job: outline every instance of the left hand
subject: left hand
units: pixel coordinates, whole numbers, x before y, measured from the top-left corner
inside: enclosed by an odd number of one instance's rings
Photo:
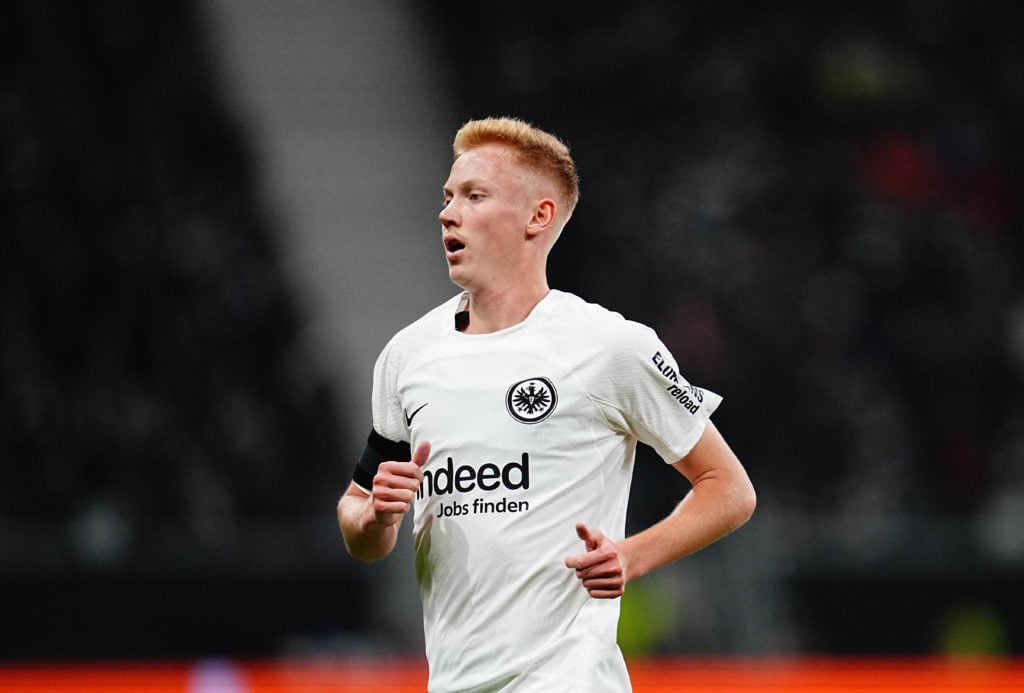
[[[628,579],[625,560],[614,543],[599,530],[590,528],[580,522],[576,526],[577,535],[584,541],[586,549],[585,553],[565,558],[566,567],[573,569],[592,598],[609,599],[621,597]]]

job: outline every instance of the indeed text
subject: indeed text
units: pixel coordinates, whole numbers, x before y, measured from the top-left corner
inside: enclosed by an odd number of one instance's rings
[[[493,463],[485,463],[478,468],[471,465],[455,465],[452,457],[448,457],[445,466],[432,470],[423,470],[424,479],[417,492],[417,499],[437,495],[446,495],[456,492],[465,493],[478,489],[486,491],[492,491],[502,487],[509,490],[528,489],[530,484],[529,463],[529,453],[523,452],[520,462],[510,462],[501,467]]]

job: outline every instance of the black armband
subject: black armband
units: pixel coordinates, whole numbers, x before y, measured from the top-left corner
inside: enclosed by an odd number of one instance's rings
[[[373,484],[373,479],[380,464],[386,461],[411,461],[411,449],[409,443],[392,441],[383,437],[372,429],[354,471],[353,482],[365,491],[370,491]]]

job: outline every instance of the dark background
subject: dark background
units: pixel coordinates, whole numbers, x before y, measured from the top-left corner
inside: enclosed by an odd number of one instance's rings
[[[476,3],[438,0],[419,12],[452,79],[451,130],[470,117],[517,114],[568,140],[581,171],[582,202],[551,258],[551,283],[656,327],[690,380],[727,395],[716,420],[746,465],[760,494],[760,512],[735,541],[761,542],[763,562],[739,563],[737,571],[778,571],[770,585],[784,593],[791,634],[778,649],[832,653],[927,653],[959,648],[1018,654],[1024,650],[1024,610],[1013,593],[1024,578],[1024,309],[1021,233],[1022,11],[1015,2],[755,3],[736,2]],[[268,214],[260,195],[259,153],[226,105],[196,3],[121,0],[101,3],[11,2],[0,5],[0,606],[0,659],[282,654],[316,640],[350,653],[375,626],[367,607],[373,581],[350,567],[334,524],[333,503],[349,479],[354,450],[337,423],[351,416],[321,357],[302,340],[303,305],[283,269],[278,240],[288,224]],[[662,517],[679,495],[679,483],[643,450],[629,517],[633,528]],[[726,632],[709,645],[666,639],[655,650],[743,652],[743,639]],[[782,600],[770,590],[745,599]]]

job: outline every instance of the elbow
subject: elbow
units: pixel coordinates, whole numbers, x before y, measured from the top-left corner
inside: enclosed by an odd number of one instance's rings
[[[738,490],[736,506],[736,511],[737,527],[741,526],[750,520],[754,513],[757,503],[757,494],[752,484],[749,479],[745,479],[745,483]]]
[[[374,541],[375,537],[367,536],[356,529],[342,524],[341,528],[344,545],[347,552],[350,556],[365,564],[373,563],[388,555],[393,546],[385,541]]]
[[[373,563],[387,556],[395,546],[397,526],[382,527],[366,519],[366,510],[372,510],[372,506],[367,506],[365,500],[342,497],[338,504],[337,512],[339,525],[346,550],[349,555],[365,564]]]
[[[346,551],[350,556],[364,563],[372,563],[381,557],[368,552],[365,542],[360,542],[358,529],[354,527],[351,513],[346,511],[346,498],[344,495],[339,501],[337,507],[337,520]]]
[[[346,549],[350,556],[358,560],[364,564],[371,564],[381,559],[386,555],[378,552],[371,552],[363,550],[360,550],[355,547],[346,540],[345,543]]]
[[[342,535],[347,554],[365,564],[372,564],[389,554],[392,546],[386,543],[374,542],[354,531],[346,531],[346,527],[342,525]]]

